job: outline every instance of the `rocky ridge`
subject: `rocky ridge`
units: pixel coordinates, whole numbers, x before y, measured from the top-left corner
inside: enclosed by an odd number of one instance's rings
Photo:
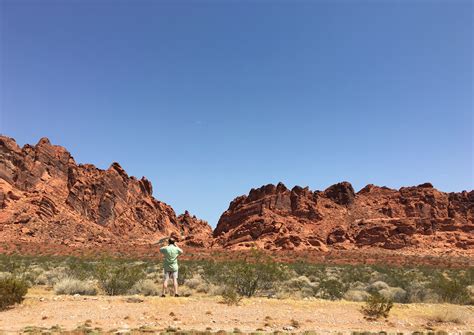
[[[474,250],[474,192],[446,193],[436,190],[431,184],[427,183],[413,187],[403,187],[398,190],[372,185],[368,185],[356,193],[350,183],[342,182],[331,186],[323,191],[314,191],[297,186],[290,190],[283,184],[263,186],[235,199],[221,217],[213,234],[217,244],[233,249],[246,248],[254,246],[271,250],[317,250],[366,248],[375,247],[387,249],[422,249],[433,252],[454,249],[470,251]]]
[[[107,170],[102,170],[90,164],[77,164],[69,152],[61,146],[52,145],[47,138],[43,138],[34,146],[26,145],[21,149],[14,140],[5,136],[0,136],[0,241],[41,242],[55,244],[59,243],[73,246],[123,243],[134,244],[150,243],[169,235],[175,235],[191,245],[208,246],[211,240],[211,227],[204,221],[198,219],[187,212],[177,217],[171,206],[154,198],[152,184],[144,176],[140,179],[128,175],[118,163],[112,163]]]
[[[373,248],[389,250],[413,250],[431,254],[453,250],[464,255],[472,255],[474,251],[474,191],[446,193],[437,190],[429,183],[411,187],[403,187],[398,190],[370,185],[356,193],[349,182],[334,184],[323,191],[312,191],[307,187],[294,186],[290,191],[284,184],[262,186],[234,199],[221,217],[214,232],[206,222],[187,212],[177,215],[171,206],[154,198],[152,183],[144,177],[140,179],[128,175],[118,163],[112,163],[108,169],[102,170],[90,164],[77,164],[65,148],[51,144],[45,137],[35,145],[26,145],[20,148],[14,140],[0,135],[0,243],[20,243],[39,246],[58,245],[74,248],[101,248],[118,247],[122,250],[130,246],[146,245],[172,235],[189,247],[207,250],[211,248],[240,249],[259,248],[269,250],[322,251],[369,250]]]

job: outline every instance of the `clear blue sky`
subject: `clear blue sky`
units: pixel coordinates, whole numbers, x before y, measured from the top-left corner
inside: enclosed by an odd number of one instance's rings
[[[147,176],[153,183],[155,196],[173,206],[178,213],[187,209],[214,225],[233,198],[263,184],[282,181],[289,187],[300,185],[320,190],[336,182],[349,180],[357,190],[370,183],[397,188],[429,181],[443,191],[459,191],[473,188],[473,7],[471,1],[196,1],[0,1],[1,47],[1,133],[14,137],[20,144],[35,143],[44,136],[69,149],[77,161],[105,168],[117,160],[131,176]]]

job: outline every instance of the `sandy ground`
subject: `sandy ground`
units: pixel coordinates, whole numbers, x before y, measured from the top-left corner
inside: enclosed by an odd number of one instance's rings
[[[414,331],[444,330],[454,334],[474,330],[474,306],[466,306],[427,304],[396,304],[387,320],[372,322],[364,320],[359,310],[361,303],[338,301],[334,302],[322,300],[281,300],[260,298],[244,299],[239,306],[228,306],[220,303],[220,298],[203,296],[174,298],[146,297],[139,297],[144,302],[127,302],[127,297],[117,297],[99,296],[93,297],[55,296],[52,292],[34,288],[30,290],[25,301],[14,308],[0,313],[0,329],[6,334],[17,333],[30,326],[50,328],[57,325],[66,330],[72,330],[86,323],[92,328],[98,327],[104,330],[128,330],[143,327],[157,331],[172,327],[176,329],[189,330],[234,331],[236,327],[243,332],[265,332],[284,331],[291,332],[314,331],[320,333],[326,333],[360,331],[381,331],[410,333]],[[437,322],[429,319],[441,309],[459,317],[461,322]]]

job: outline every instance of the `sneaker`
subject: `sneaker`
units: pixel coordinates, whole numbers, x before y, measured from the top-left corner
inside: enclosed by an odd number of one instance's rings
[[[178,297],[179,297],[179,294],[176,294],[173,296]]]
[[[166,297],[166,295],[164,294],[162,294],[161,297]]]

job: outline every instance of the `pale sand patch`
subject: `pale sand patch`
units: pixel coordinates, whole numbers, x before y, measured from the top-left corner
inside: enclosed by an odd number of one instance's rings
[[[204,330],[209,327],[214,331],[222,330],[231,331],[237,328],[244,332],[255,332],[258,328],[267,332],[282,331],[292,324],[292,320],[296,320],[300,326],[293,331],[314,331],[319,333],[365,331],[410,332],[431,329],[455,332],[474,330],[474,308],[470,306],[427,304],[396,304],[387,321],[370,322],[363,319],[362,315],[359,311],[361,303],[342,301],[274,299],[258,298],[244,299],[239,306],[228,306],[221,303],[219,297],[196,296],[185,298],[140,297],[145,302],[137,303],[129,303],[124,296],[114,297],[103,296],[89,297],[56,296],[50,291],[35,288],[30,290],[24,303],[12,309],[0,313],[0,329],[6,332],[17,332],[28,326],[44,327],[48,328],[58,325],[67,330],[71,330],[91,319],[91,327],[99,327],[105,330],[118,329],[132,329],[144,326],[156,329],[174,328]],[[453,310],[463,317],[463,324],[447,323],[433,323],[429,317],[440,307]]]

